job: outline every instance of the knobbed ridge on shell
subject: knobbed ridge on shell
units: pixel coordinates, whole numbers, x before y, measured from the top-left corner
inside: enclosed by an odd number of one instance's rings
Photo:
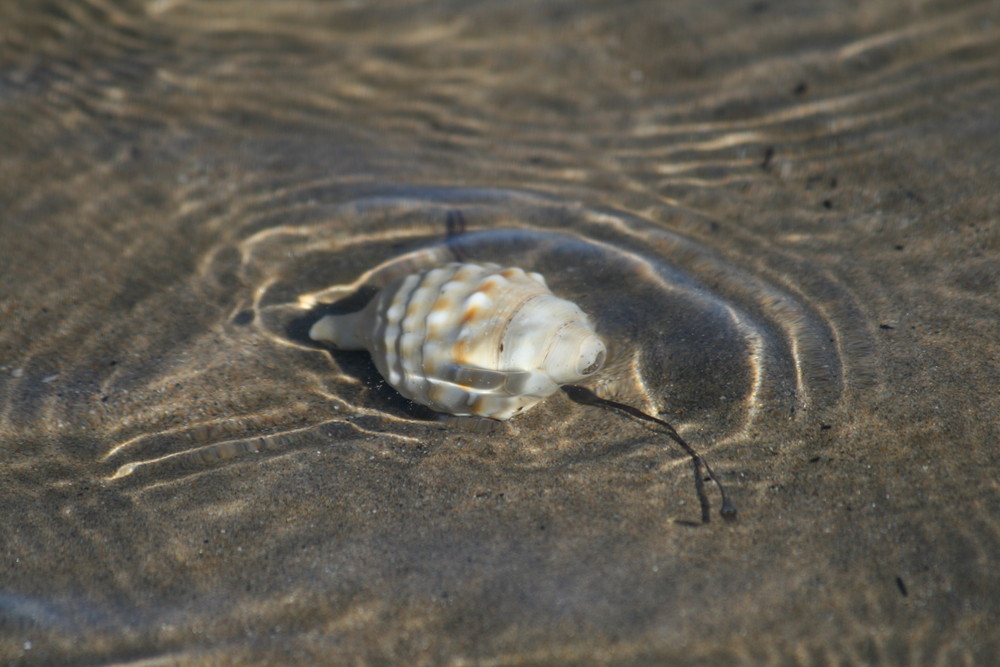
[[[346,350],[367,349],[383,377],[404,396],[438,411],[458,415],[474,415],[503,420],[526,410],[564,385],[579,381],[602,368],[607,350],[584,312],[574,303],[554,296],[541,275],[513,267],[503,268],[495,264],[454,264],[416,273],[385,286],[364,309],[353,314],[324,316],[311,327],[310,337]]]

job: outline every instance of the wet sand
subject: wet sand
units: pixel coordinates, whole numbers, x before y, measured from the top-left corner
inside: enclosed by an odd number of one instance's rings
[[[0,662],[15,664],[187,663],[636,664],[987,664],[997,654],[1000,601],[997,461],[1000,167],[1000,11],[990,2],[758,3],[502,3],[123,2],[89,1],[0,5]],[[591,390],[669,420],[712,465],[740,510],[737,521],[723,521],[714,487],[699,492],[690,461],[655,427],[558,395],[502,425],[438,419],[388,389],[365,354],[325,350],[303,335],[310,321],[361,286],[363,298],[392,274],[456,258],[532,268],[593,316],[612,356]],[[464,235],[446,238],[457,211],[467,222]]]

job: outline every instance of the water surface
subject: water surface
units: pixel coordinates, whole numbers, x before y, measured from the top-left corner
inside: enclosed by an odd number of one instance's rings
[[[23,664],[151,659],[239,663],[286,661],[530,664],[555,662],[982,663],[997,652],[998,603],[997,366],[1000,60],[1000,10],[991,2],[627,2],[231,2],[5,2],[0,9],[0,336],[0,657]],[[516,420],[490,425],[436,419],[387,389],[365,354],[327,351],[304,337],[304,324],[328,303],[372,293],[388,276],[456,258],[524,266],[591,313],[611,352],[608,367],[589,385],[597,394],[666,418],[710,461],[741,510],[738,521],[704,523],[690,461],[656,429],[557,394]],[[465,233],[448,236],[458,215]]]

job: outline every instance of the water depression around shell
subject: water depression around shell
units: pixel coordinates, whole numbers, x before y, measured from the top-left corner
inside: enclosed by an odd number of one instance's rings
[[[278,424],[269,438],[227,438],[215,445],[210,430],[189,453],[174,444],[168,452],[160,441],[167,434],[175,444],[178,432],[135,434],[106,454],[104,460],[119,464],[111,476],[117,479],[149,465],[175,465],[276,448],[300,430],[354,422],[362,415],[404,438],[414,437],[414,411],[382,384],[376,370],[356,353],[327,353],[303,334],[318,308],[346,299],[356,309],[380,286],[401,275],[458,260],[517,266],[543,274],[556,294],[575,301],[591,314],[610,349],[608,366],[590,382],[600,395],[662,416],[695,433],[707,433],[712,443],[741,440],[779,440],[783,426],[807,407],[812,422],[836,408],[847,380],[842,352],[843,340],[865,341],[855,322],[832,322],[798,293],[750,272],[705,245],[630,214],[612,210],[597,210],[522,191],[415,189],[407,191],[387,190],[340,202],[338,193],[312,193],[317,203],[298,223],[260,228],[250,219],[246,238],[236,245],[243,294],[228,326],[242,335],[259,335],[276,348],[298,349],[297,359],[313,358],[311,368],[302,370],[300,385],[286,389],[318,399],[308,422],[285,431]],[[213,281],[231,268],[233,252],[218,248],[207,261],[204,279]],[[456,220],[462,220],[464,230],[447,229]],[[554,442],[536,431],[530,439]],[[565,436],[577,441],[588,436],[572,432]],[[847,363],[863,367],[861,356]],[[866,381],[860,372],[854,383]]]

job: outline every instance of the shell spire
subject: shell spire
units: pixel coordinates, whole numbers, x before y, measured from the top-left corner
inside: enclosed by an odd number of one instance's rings
[[[319,320],[310,328],[309,335],[312,339],[326,342],[338,349],[347,350],[355,350],[366,349],[365,337],[360,330],[367,322],[364,310],[357,312],[339,315],[328,315]]]
[[[362,311],[346,315],[328,315],[315,322],[309,336],[342,349],[367,349],[383,377],[404,396],[439,411],[457,415],[475,415],[504,420],[527,409],[557,390],[560,385],[581,380],[602,368],[607,352],[586,314],[576,305],[552,294],[541,275],[513,267],[503,268],[494,264],[454,264],[413,274],[387,285]]]

